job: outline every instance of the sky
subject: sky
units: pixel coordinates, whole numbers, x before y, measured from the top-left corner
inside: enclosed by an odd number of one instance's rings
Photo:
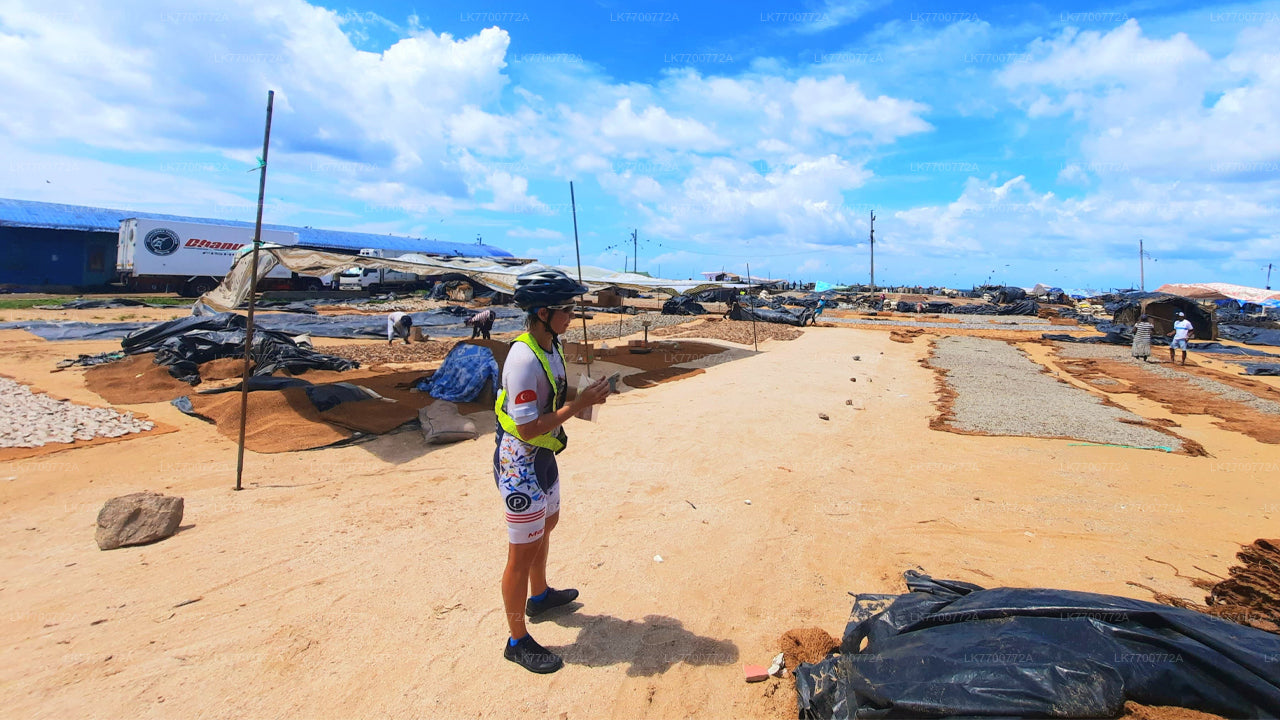
[[[1227,282],[1262,287],[1269,263],[1280,263],[1280,1],[1228,4],[1129,2],[1002,3],[839,0],[704,2],[637,0],[561,3],[514,0],[308,2],[304,0],[0,0],[0,197],[253,221],[268,90],[275,90],[264,222],[488,244],[557,265],[575,263],[575,222],[583,264],[682,278],[717,270],[805,281],[868,282],[870,217],[874,211],[876,283],[969,287],[984,282],[1103,289],[1181,282]]]

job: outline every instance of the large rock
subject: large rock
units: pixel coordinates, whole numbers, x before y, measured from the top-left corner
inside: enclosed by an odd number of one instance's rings
[[[125,546],[139,545],[157,541],[172,536],[182,521],[184,506],[183,498],[148,492],[142,492],[113,498],[107,501],[100,511],[97,520],[96,542],[103,551]]]

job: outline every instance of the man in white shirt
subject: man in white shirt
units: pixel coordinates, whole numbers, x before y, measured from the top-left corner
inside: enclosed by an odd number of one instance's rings
[[[410,333],[413,323],[411,316],[403,312],[393,312],[389,314],[387,322],[387,329],[388,345],[393,344],[395,336],[403,339],[404,344],[409,344],[409,339]]]
[[[1175,349],[1181,349],[1182,352],[1180,364],[1185,365],[1187,353],[1188,339],[1192,336],[1193,326],[1191,322],[1186,319],[1185,314],[1181,312],[1176,312],[1177,319],[1174,324],[1174,337],[1170,344],[1170,362],[1173,363],[1175,359]]]

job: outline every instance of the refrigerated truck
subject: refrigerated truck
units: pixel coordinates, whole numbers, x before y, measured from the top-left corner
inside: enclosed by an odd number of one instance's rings
[[[176,292],[187,297],[198,297],[218,286],[239,253],[251,248],[254,228],[212,224],[184,222],[147,218],[130,218],[121,221],[118,240],[117,269],[120,281],[132,291],[151,292]],[[259,282],[259,290],[323,290],[333,278],[300,276],[278,265]],[[262,229],[262,242],[283,245],[297,245],[297,233]]]

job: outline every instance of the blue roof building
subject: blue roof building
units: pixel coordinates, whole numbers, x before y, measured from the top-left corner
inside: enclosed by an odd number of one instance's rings
[[[131,218],[145,218],[251,228],[253,223],[0,198],[0,284],[36,288],[75,288],[107,285],[115,276],[117,238],[120,221]],[[368,248],[392,251],[396,254],[411,252],[436,255],[478,257],[512,257],[510,252],[488,245],[269,224],[263,224],[264,229],[296,233],[299,244],[354,252]]]

